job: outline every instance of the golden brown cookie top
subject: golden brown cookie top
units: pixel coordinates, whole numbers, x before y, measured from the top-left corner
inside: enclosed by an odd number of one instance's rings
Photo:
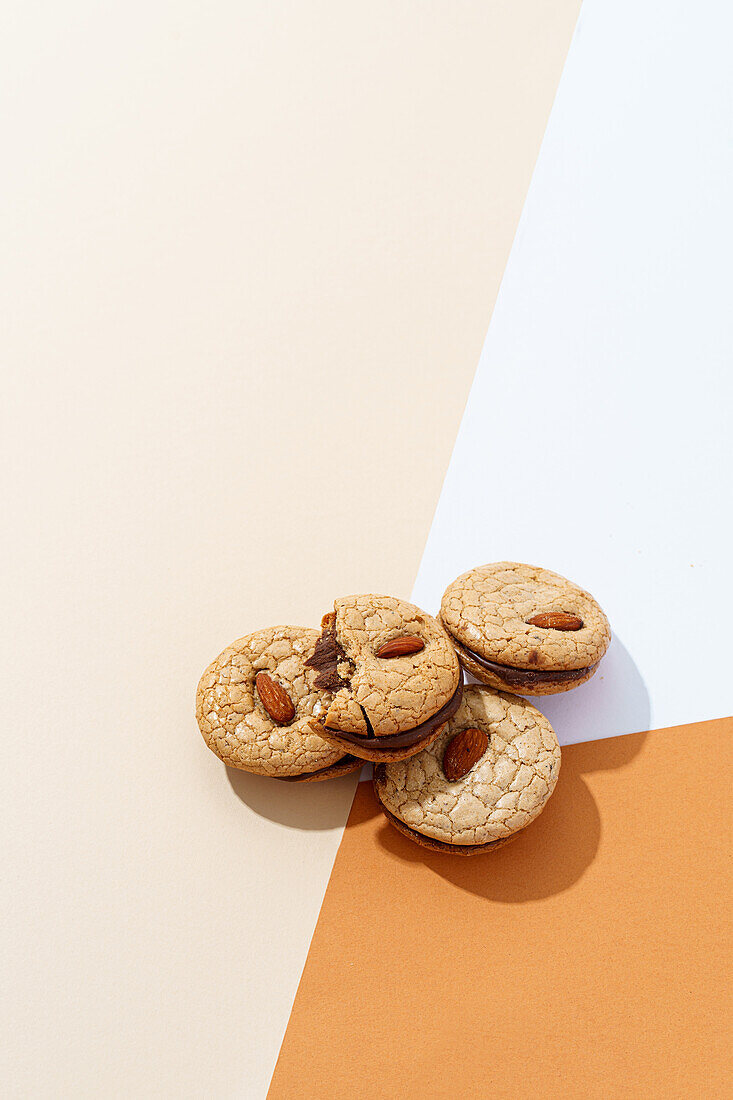
[[[197,720],[207,746],[228,765],[260,774],[279,777],[296,776],[326,768],[345,756],[343,750],[332,746],[321,737],[318,718],[325,715],[330,696],[314,684],[318,674],[305,663],[312,655],[319,636],[316,630],[290,626],[279,626],[255,632],[234,642],[206,669],[198,686],[196,701]]]
[[[458,643],[487,660],[511,667],[541,670],[566,670],[581,669],[596,664],[605,653],[611,638],[610,626],[601,608],[590,594],[562,576],[548,570],[521,563],[499,562],[480,566],[461,575],[445,590],[441,605],[440,618],[447,631]]]
[[[387,737],[413,729],[430,718],[451,700],[458,687],[461,676],[460,666],[450,639],[438,621],[414,605],[394,597],[372,594],[360,594],[337,599],[334,604],[335,619],[330,623],[340,653],[336,665],[336,673],[330,681],[334,693],[325,720],[329,728],[363,736]]]
[[[418,834],[452,845],[488,844],[510,836],[533,821],[543,809],[556,784],[560,766],[560,746],[547,718],[524,699],[479,685],[466,686],[460,709],[430,746],[408,760],[380,765],[374,776],[379,799],[390,813]]]

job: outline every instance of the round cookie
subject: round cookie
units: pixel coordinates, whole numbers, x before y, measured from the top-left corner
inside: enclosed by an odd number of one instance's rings
[[[498,562],[478,567],[459,576],[444,592],[440,614],[441,622],[451,637],[463,667],[480,681],[492,687],[531,696],[560,693],[578,686],[593,676],[610,643],[611,631],[606,615],[590,594],[556,573],[530,565],[508,562]]]
[[[333,745],[366,761],[403,760],[428,745],[459,706],[462,689],[461,667],[449,638],[437,620],[410,603],[388,596],[365,594],[336,599],[333,612],[323,616],[321,637],[314,655],[306,663],[318,672],[316,686],[332,693],[324,719],[323,736]]]
[[[465,856],[492,851],[507,843],[539,815],[555,788],[560,768],[560,747],[548,719],[525,699],[479,685],[466,686],[460,708],[431,746],[404,762],[378,765],[374,771],[374,789],[381,808],[392,825],[413,841],[432,850]]]
[[[319,716],[325,715],[329,696],[315,685],[318,673],[306,665],[320,639],[317,631],[293,626],[279,626],[256,632],[234,642],[206,669],[198,685],[195,714],[207,746],[227,765],[255,773],[293,782],[317,781],[338,776],[363,766],[360,760],[324,740]]]

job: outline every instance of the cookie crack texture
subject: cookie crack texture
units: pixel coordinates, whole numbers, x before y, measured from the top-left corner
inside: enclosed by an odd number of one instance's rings
[[[440,615],[442,623],[459,649],[459,655],[465,667],[479,679],[496,687],[506,687],[533,694],[549,694],[576,686],[593,675],[610,642],[611,634],[607,618],[591,595],[567,579],[548,570],[520,563],[499,562],[477,567],[460,576],[448,586],[443,596]],[[508,673],[478,665],[483,660],[513,671]],[[524,669],[533,674],[521,680],[515,671]],[[541,680],[539,673],[558,674]]]
[[[318,640],[317,631],[284,625],[256,632],[233,643],[206,669],[199,684],[196,702],[197,720],[206,744],[227,765],[265,775],[283,777],[315,772],[333,765],[344,756],[344,751],[323,740],[321,721],[327,708],[328,696],[315,685],[316,673],[306,665]],[[257,674],[263,672],[281,684],[294,708],[294,719],[287,725],[279,726],[263,704],[255,686]]]
[[[433,744],[409,760],[385,764],[379,773],[378,794],[385,808],[407,826],[425,836],[448,844],[461,845],[483,844],[508,837],[530,823],[543,809],[556,784],[560,765],[560,749],[554,732],[546,717],[523,699],[475,685],[465,688],[463,704]],[[453,781],[446,778],[442,766],[445,750],[453,737],[468,726],[484,730],[488,737],[488,747],[483,756],[465,776]]]
[[[333,730],[327,724],[326,729],[338,734],[343,740],[353,746],[378,749],[398,749],[411,747],[436,734],[443,725],[453,716],[460,705],[463,689],[462,680],[454,694],[446,705],[419,725],[398,734],[375,736],[368,715],[362,710],[363,718],[369,733],[362,735]]]
[[[456,690],[461,676],[459,663],[450,640],[440,624],[416,606],[389,596],[366,594],[339,598],[334,603],[336,639],[351,667],[349,681],[338,689],[325,722],[329,729],[379,738],[396,736],[419,726],[448,703]],[[409,652],[394,652],[403,648],[406,636],[410,638]],[[384,660],[385,647],[392,656]]]
[[[366,727],[367,733],[367,737],[373,737],[375,736],[373,727],[366,709],[362,706],[359,707],[363,715]]]

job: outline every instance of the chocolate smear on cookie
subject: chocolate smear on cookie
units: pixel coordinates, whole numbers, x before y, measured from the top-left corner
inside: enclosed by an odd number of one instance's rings
[[[344,679],[338,668],[339,662],[347,662],[348,658],[336,638],[336,615],[334,611],[325,615],[322,620],[322,632],[316,644],[312,656],[304,663],[309,667],[320,672],[315,681],[315,686],[323,690],[335,693],[349,684],[349,679]]]

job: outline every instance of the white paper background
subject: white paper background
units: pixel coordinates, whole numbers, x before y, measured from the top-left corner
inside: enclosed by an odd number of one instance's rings
[[[733,197],[733,8],[719,0],[700,4],[586,0],[570,52],[414,590],[415,602],[434,610],[448,581],[476,563],[507,559],[546,565],[590,589],[609,613],[615,640],[596,677],[576,692],[540,701],[564,744],[723,716],[731,712],[731,607],[727,574],[731,556],[731,425]]]

